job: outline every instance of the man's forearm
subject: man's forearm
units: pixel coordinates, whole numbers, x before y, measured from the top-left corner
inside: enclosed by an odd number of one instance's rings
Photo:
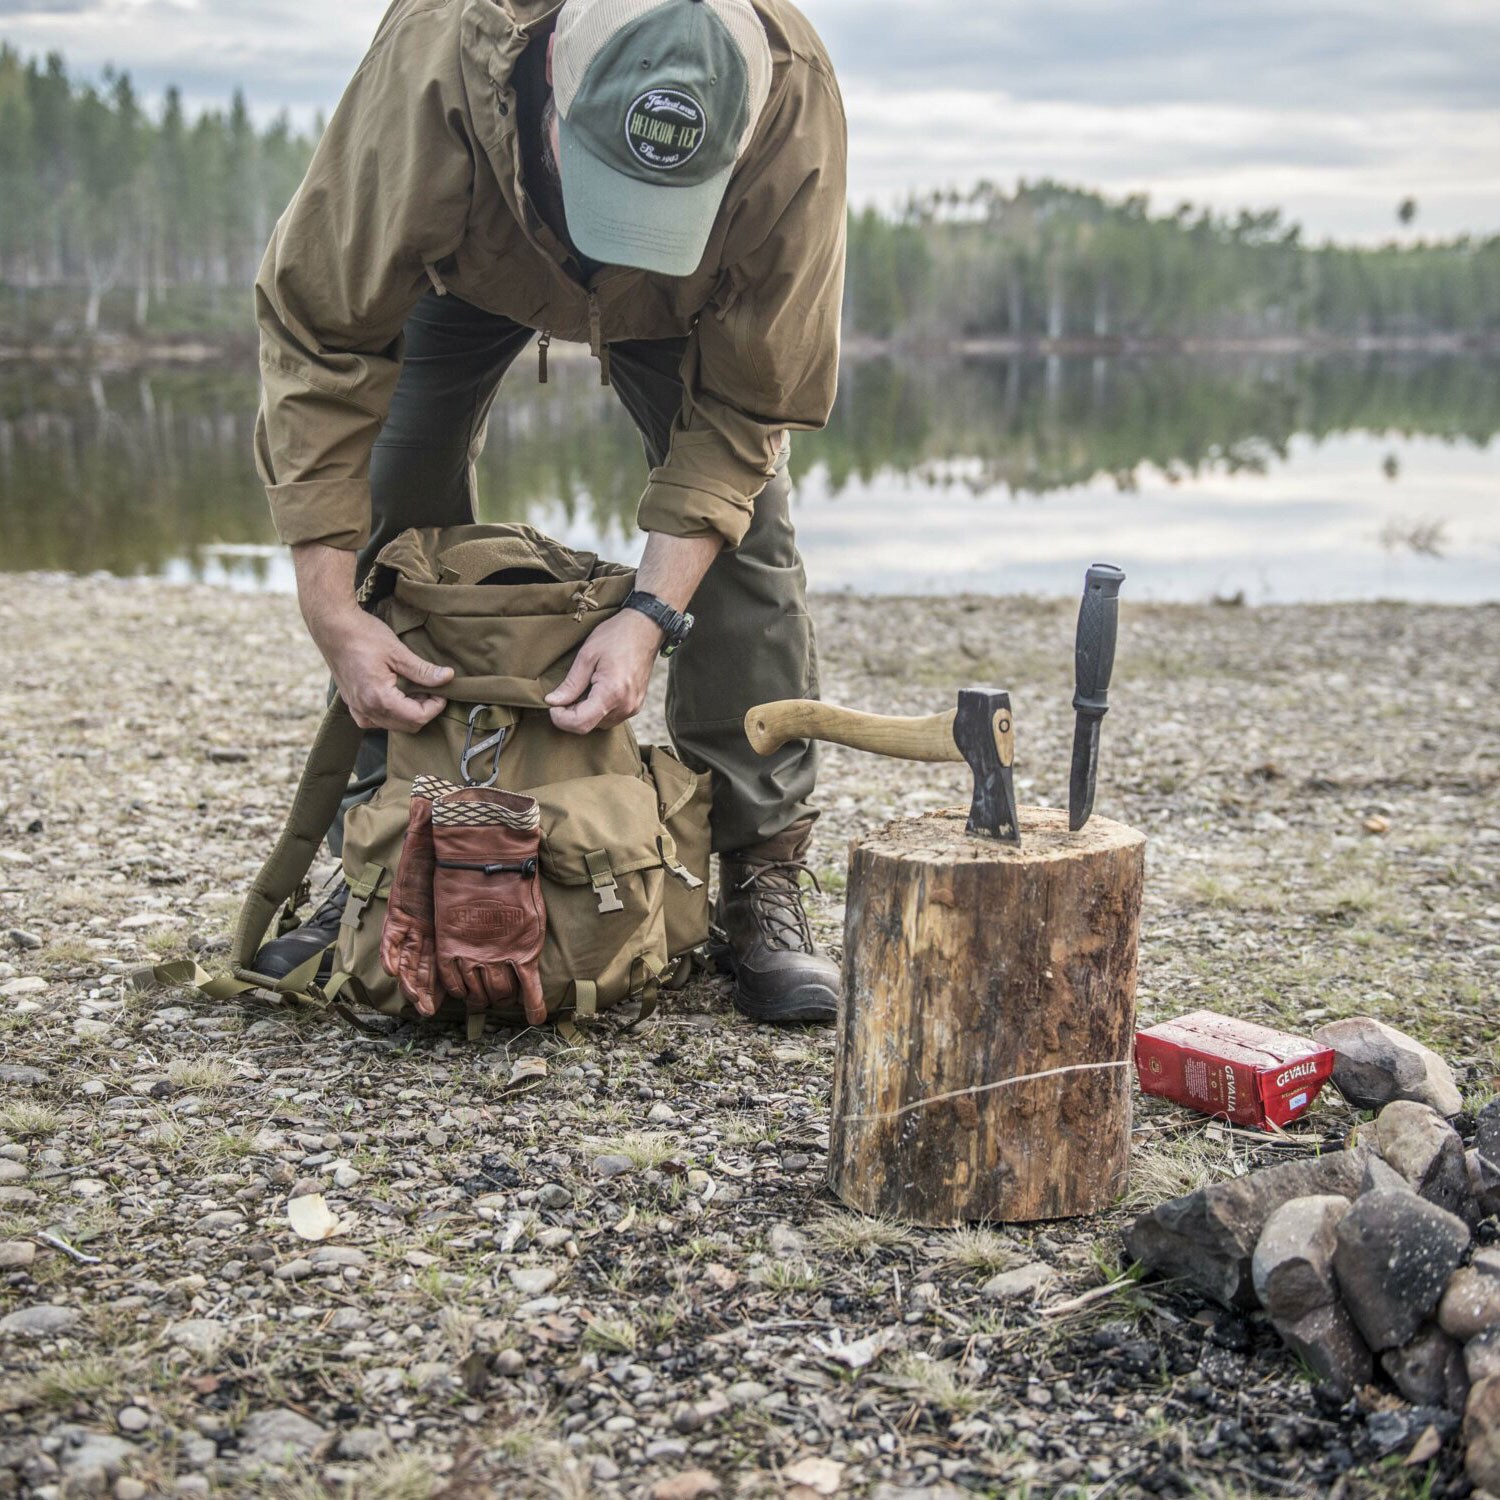
[[[349,619],[351,611],[356,611],[355,587],[356,553],[319,543],[305,543],[290,548],[296,576],[299,607],[309,632],[326,657],[339,621]]]
[[[637,588],[654,595],[676,610],[686,611],[699,584],[724,544],[720,536],[685,538],[658,532],[649,533],[647,544],[637,572]]]

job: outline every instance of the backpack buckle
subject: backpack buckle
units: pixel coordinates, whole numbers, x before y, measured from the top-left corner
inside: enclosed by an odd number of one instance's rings
[[[471,708],[468,718],[465,742],[460,758],[460,774],[465,786],[493,787],[499,778],[500,756],[509,734],[510,725],[503,726],[476,742],[475,737],[480,716],[487,711],[487,705],[477,704]],[[470,763],[482,756],[492,753],[493,757],[488,778],[482,781],[470,773]]]
[[[625,910],[619,896],[618,885],[611,867],[607,851],[597,850],[585,854],[585,865],[598,900],[598,910],[601,914]]]

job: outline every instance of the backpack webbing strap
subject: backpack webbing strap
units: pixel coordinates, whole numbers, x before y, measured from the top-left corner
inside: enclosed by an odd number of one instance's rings
[[[298,888],[314,861],[324,837],[342,802],[363,735],[340,697],[335,696],[326,711],[308,756],[284,827],[275,846],[255,878],[241,908],[231,946],[230,963],[237,976],[254,974],[250,965],[280,905]]]

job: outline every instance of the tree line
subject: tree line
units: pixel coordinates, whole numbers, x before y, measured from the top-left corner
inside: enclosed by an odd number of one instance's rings
[[[248,289],[275,218],[293,194],[307,166],[317,133],[299,133],[285,116],[259,129],[237,90],[228,111],[206,110],[190,118],[175,87],[154,115],[144,108],[127,73],[108,71],[99,83],[73,81],[60,54],[25,61],[12,46],[0,47],[0,272],[7,289],[10,320],[27,323],[27,296],[50,316],[60,312],[88,335],[99,331],[106,298],[114,294],[110,312],[135,330],[151,325],[154,306],[183,291],[201,294],[187,303],[202,312],[216,301],[202,292],[231,294],[240,314],[248,316]],[[35,294],[76,291],[72,300]]]
[[[991,183],[913,198],[897,212],[851,212],[845,330],[876,339],[1037,341],[1500,332],[1500,236],[1366,248],[1308,243],[1276,210],[1225,216],[1187,203],[1155,214],[1143,194],[1118,200],[1048,181],[1005,190]],[[249,332],[248,288],[271,227],[303,175],[322,125],[299,132],[284,115],[259,128],[238,91],[228,108],[189,116],[175,87],[155,112],[144,108],[126,72],[106,72],[99,82],[73,80],[61,55],[28,59],[0,44],[0,325],[32,336],[117,331]],[[1397,215],[1409,224],[1417,205],[1406,199]]]
[[[1284,223],[1278,210],[1225,215],[1185,202],[1169,213],[1154,215],[1145,194],[1115,199],[1045,180],[1008,191],[984,181],[967,193],[939,192],[912,199],[895,215],[867,209],[850,217],[847,327],[877,337],[1051,340],[1265,337],[1308,335],[1345,337],[1500,333],[1500,236],[1366,247],[1304,243],[1299,225]],[[1399,222],[1410,224],[1418,205],[1408,198],[1396,209]]]

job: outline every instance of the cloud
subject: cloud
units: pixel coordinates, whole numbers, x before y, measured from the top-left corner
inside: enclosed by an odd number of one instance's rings
[[[1314,234],[1377,239],[1394,228],[1393,205],[1409,193],[1420,201],[1419,228],[1428,233],[1500,230],[1500,29],[1493,0],[1345,0],[1217,0],[1205,6],[1178,0],[876,0],[802,0],[833,56],[850,109],[852,195],[884,202],[922,188],[1049,176],[1118,193],[1146,189],[1164,207],[1186,197],[1223,208],[1282,206]],[[190,107],[220,106],[240,87],[263,119],[286,107],[303,123],[334,106],[380,18],[378,0],[0,0],[0,37],[32,53],[58,48],[85,77],[109,63],[129,70],[148,99],[177,83]]]
[[[919,86],[999,91],[1022,99],[1067,99],[1090,104],[1156,104],[1214,100],[1268,110],[1323,106],[1331,99],[1347,109],[1426,106],[1452,108],[1493,108],[1500,57],[1500,29],[1492,10],[1470,0],[1436,0],[1419,8],[1388,0],[1331,0],[1312,8],[1300,0],[1220,0],[1202,7],[1176,0],[1138,0],[1130,6],[1084,0],[975,5],[968,0],[826,0],[815,8],[817,21],[842,76],[859,82],[902,89]]]

